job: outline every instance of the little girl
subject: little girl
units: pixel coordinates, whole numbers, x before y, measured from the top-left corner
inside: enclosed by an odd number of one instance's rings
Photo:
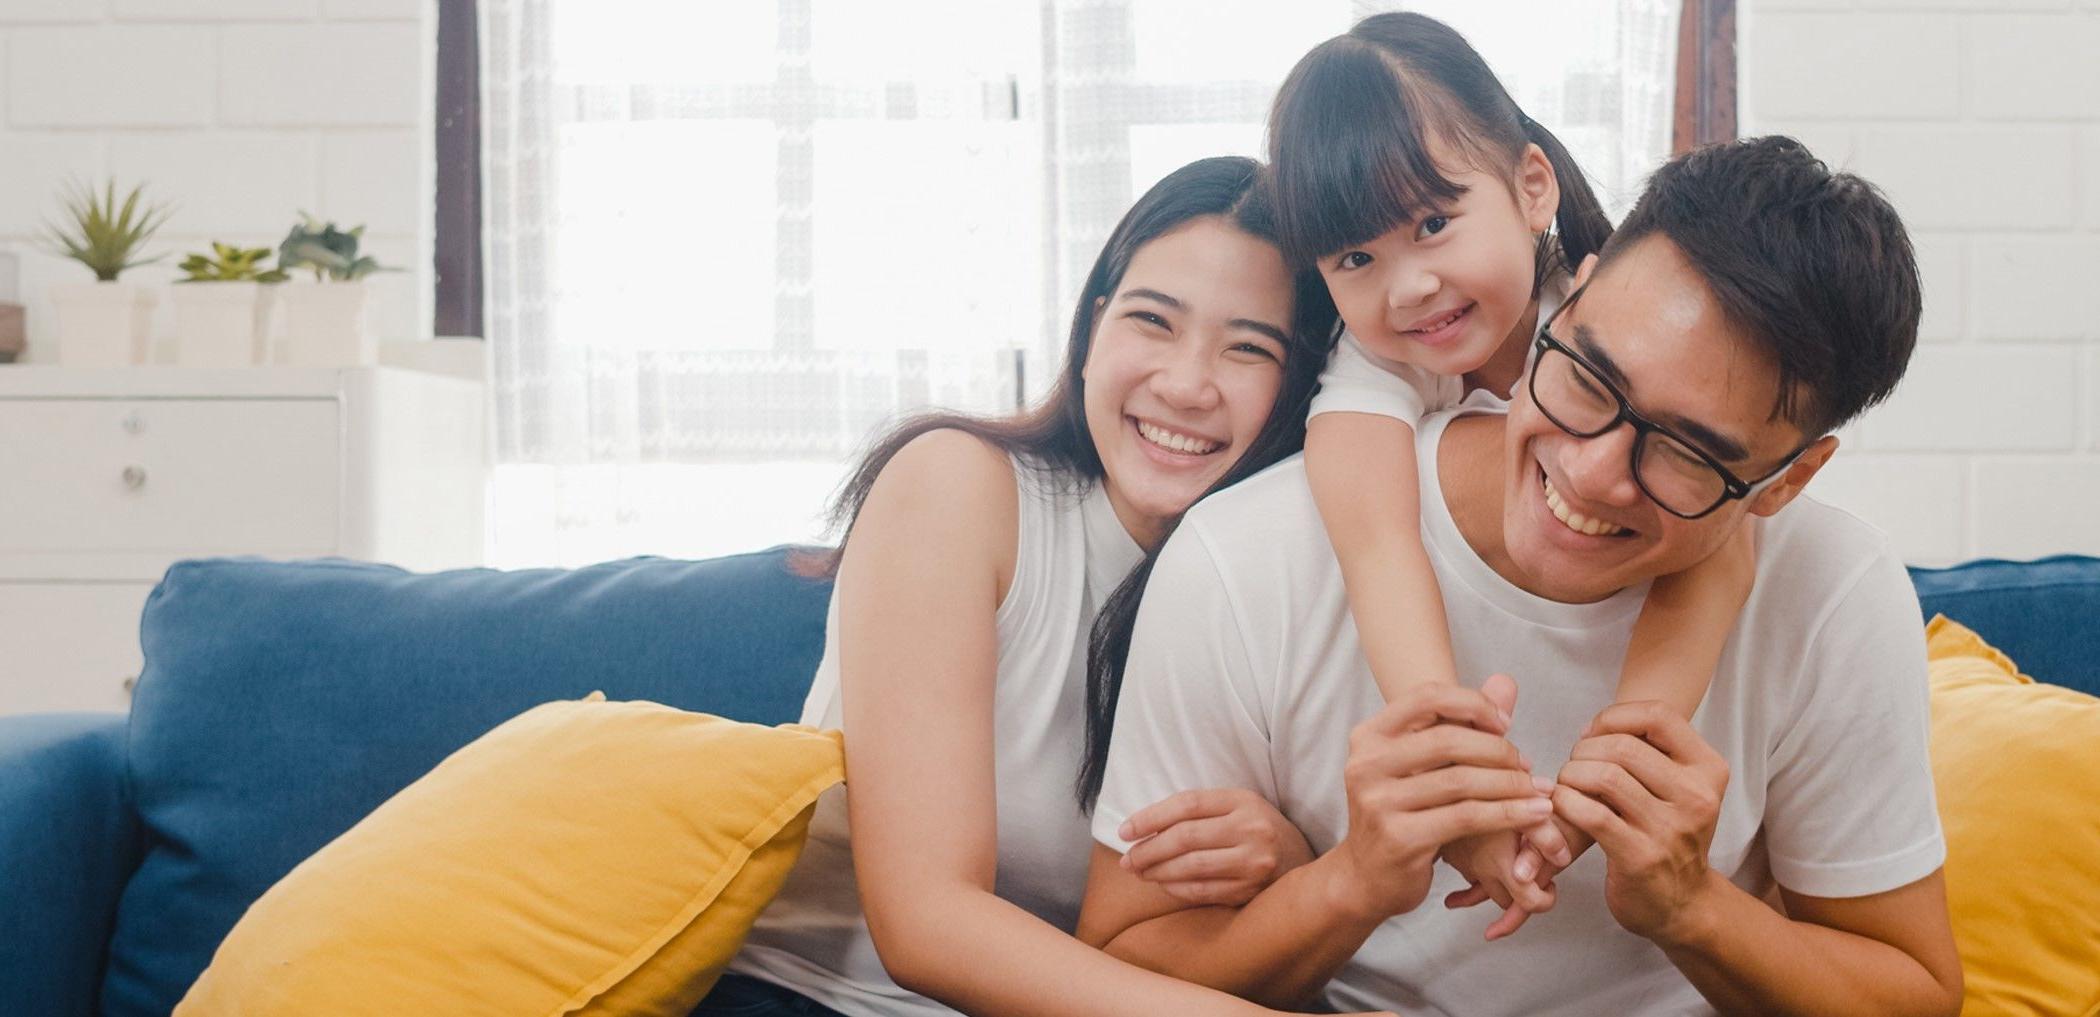
[[[1278,93],[1269,130],[1278,217],[1287,258],[1319,268],[1347,327],[1310,411],[1305,454],[1312,491],[1341,566],[1354,620],[1373,676],[1387,700],[1414,683],[1457,681],[1441,595],[1420,536],[1418,470],[1413,429],[1422,415],[1471,399],[1507,400],[1524,372],[1533,338],[1568,295],[1571,271],[1603,245],[1611,225],[1566,150],[1547,130],[1523,115],[1489,68],[1458,32],[1421,14],[1374,15],[1304,56]],[[1632,636],[1616,699],[1660,700],[1689,718],[1701,701],[1755,570],[1746,538],[1699,567],[1655,583]],[[1474,885],[1446,900],[1455,907],[1492,899],[1506,909],[1486,933],[1496,940],[1552,904],[1551,878],[1588,844],[1573,827],[1549,822],[1519,838],[1496,836],[1452,844],[1443,857]],[[1548,484],[1547,504],[1576,540],[1612,541],[1633,535],[1622,526],[1577,512]]]

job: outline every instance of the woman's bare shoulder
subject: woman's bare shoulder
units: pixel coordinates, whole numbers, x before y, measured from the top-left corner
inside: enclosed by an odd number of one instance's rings
[[[924,541],[973,545],[986,551],[989,560],[1010,567],[1018,537],[1018,497],[1014,462],[1004,449],[983,438],[952,428],[941,428],[913,437],[884,467],[855,526],[855,536]]]

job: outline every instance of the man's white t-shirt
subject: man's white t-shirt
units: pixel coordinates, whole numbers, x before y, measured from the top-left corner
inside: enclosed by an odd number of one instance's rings
[[[1806,896],[1855,897],[1896,889],[1933,873],[1945,858],[1927,757],[1927,680],[1918,604],[1906,573],[1880,533],[1846,513],[1802,497],[1759,526],[1756,584],[1693,724],[1731,768],[1709,860],[1740,888],[1770,900],[1775,882]],[[1296,458],[1196,505],[1161,552],[1137,617],[1102,794],[1092,823],[1095,839],[1123,852],[1116,830],[1133,811],[1183,789],[1240,785],[1266,795],[1323,854],[1344,837],[1347,813],[1343,776],[1351,728],[1384,705],[1361,654],[1338,566]],[[1603,901],[1604,853],[1594,847],[1558,878],[1559,904],[1500,943],[1482,941],[1495,906],[1449,911],[1440,900],[1464,881],[1441,863],[1424,905],[1384,923],[1328,987],[1327,1002],[1338,1008],[1456,1016],[1709,1014],[1712,1010],[1656,946],[1618,927]],[[1544,775],[1558,771],[1588,720],[1611,703],[1645,583],[1593,604],[1562,604],[1530,595],[1498,576],[1460,537],[1432,467],[1421,469],[1423,535],[1442,589],[1459,673],[1473,687],[1489,673],[1512,674],[1520,689],[1510,738]],[[1417,438],[1422,463],[1433,463],[1451,412],[1425,418]]]

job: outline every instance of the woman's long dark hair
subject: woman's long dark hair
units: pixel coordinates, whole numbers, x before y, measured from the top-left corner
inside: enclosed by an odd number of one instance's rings
[[[1033,409],[1014,417],[990,418],[950,412],[933,412],[912,417],[878,437],[840,488],[830,512],[834,528],[843,530],[840,548],[799,564],[803,572],[835,576],[845,542],[881,471],[901,449],[923,433],[944,428],[964,431],[1004,450],[1029,469],[1076,486],[1098,481],[1104,472],[1085,417],[1083,376],[1100,305],[1113,297],[1136,253],[1151,241],[1196,219],[1218,215],[1246,234],[1281,247],[1262,165],[1245,157],[1215,157],[1195,161],[1166,176],[1141,196],[1115,227],[1087,277],[1076,304],[1062,372],[1052,391]],[[1264,426],[1214,490],[1302,449],[1306,410],[1329,351],[1338,335],[1336,312],[1323,281],[1311,270],[1293,271],[1292,342],[1285,358],[1283,383]]]
[[[1552,165],[1561,190],[1554,237],[1541,237],[1535,263],[1534,292],[1553,270],[1571,268],[1602,247],[1612,227],[1580,169],[1556,137],[1522,113],[1493,72],[1459,33],[1435,19],[1409,12],[1374,15],[1309,52],[1293,69],[1277,94],[1269,124],[1272,185],[1278,232],[1289,263],[1310,270],[1321,257],[1367,242],[1462,193],[1432,158],[1429,134],[1485,167],[1514,171],[1527,143],[1538,144]],[[1090,812],[1100,792],[1136,613],[1159,549],[1155,547],[1105,602],[1094,623],[1089,651],[1085,753],[1076,788],[1081,807]],[[1250,454],[1212,489],[1228,486],[1268,465]],[[1292,452],[1302,447],[1304,405],[1288,410],[1296,429]]]
[[[1554,233],[1540,239],[1534,288],[1554,269],[1569,270],[1602,247],[1612,227],[1581,170],[1556,137],[1521,111],[1497,77],[1460,33],[1434,18],[1414,13],[1386,13],[1364,19],[1347,32],[1315,47],[1293,68],[1277,95],[1270,117],[1270,156],[1277,189],[1277,212],[1287,254],[1296,266],[1363,244],[1462,193],[1432,157],[1432,140],[1484,169],[1514,172],[1528,142],[1539,146],[1552,166],[1560,188]]]

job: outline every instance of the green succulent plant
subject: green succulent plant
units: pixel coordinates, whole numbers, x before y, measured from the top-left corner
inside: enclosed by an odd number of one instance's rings
[[[279,247],[281,269],[312,268],[317,280],[355,281],[375,272],[391,270],[382,267],[371,256],[359,256],[358,251],[364,227],[360,225],[346,231],[340,229],[332,222],[325,223],[302,211],[302,222],[294,227]]]
[[[82,263],[101,281],[115,281],[123,270],[160,259],[137,257],[144,244],[166,221],[172,209],[162,203],[141,203],[144,184],[133,187],[119,206],[114,181],[108,181],[99,197],[91,185],[75,180],[59,198],[69,221],[68,228],[46,223],[46,240],[57,252]]]
[[[280,268],[263,269],[261,263],[273,253],[271,247],[244,248],[213,241],[211,254],[192,253],[177,266],[188,276],[178,282],[249,281],[264,283],[284,282],[290,276]]]

